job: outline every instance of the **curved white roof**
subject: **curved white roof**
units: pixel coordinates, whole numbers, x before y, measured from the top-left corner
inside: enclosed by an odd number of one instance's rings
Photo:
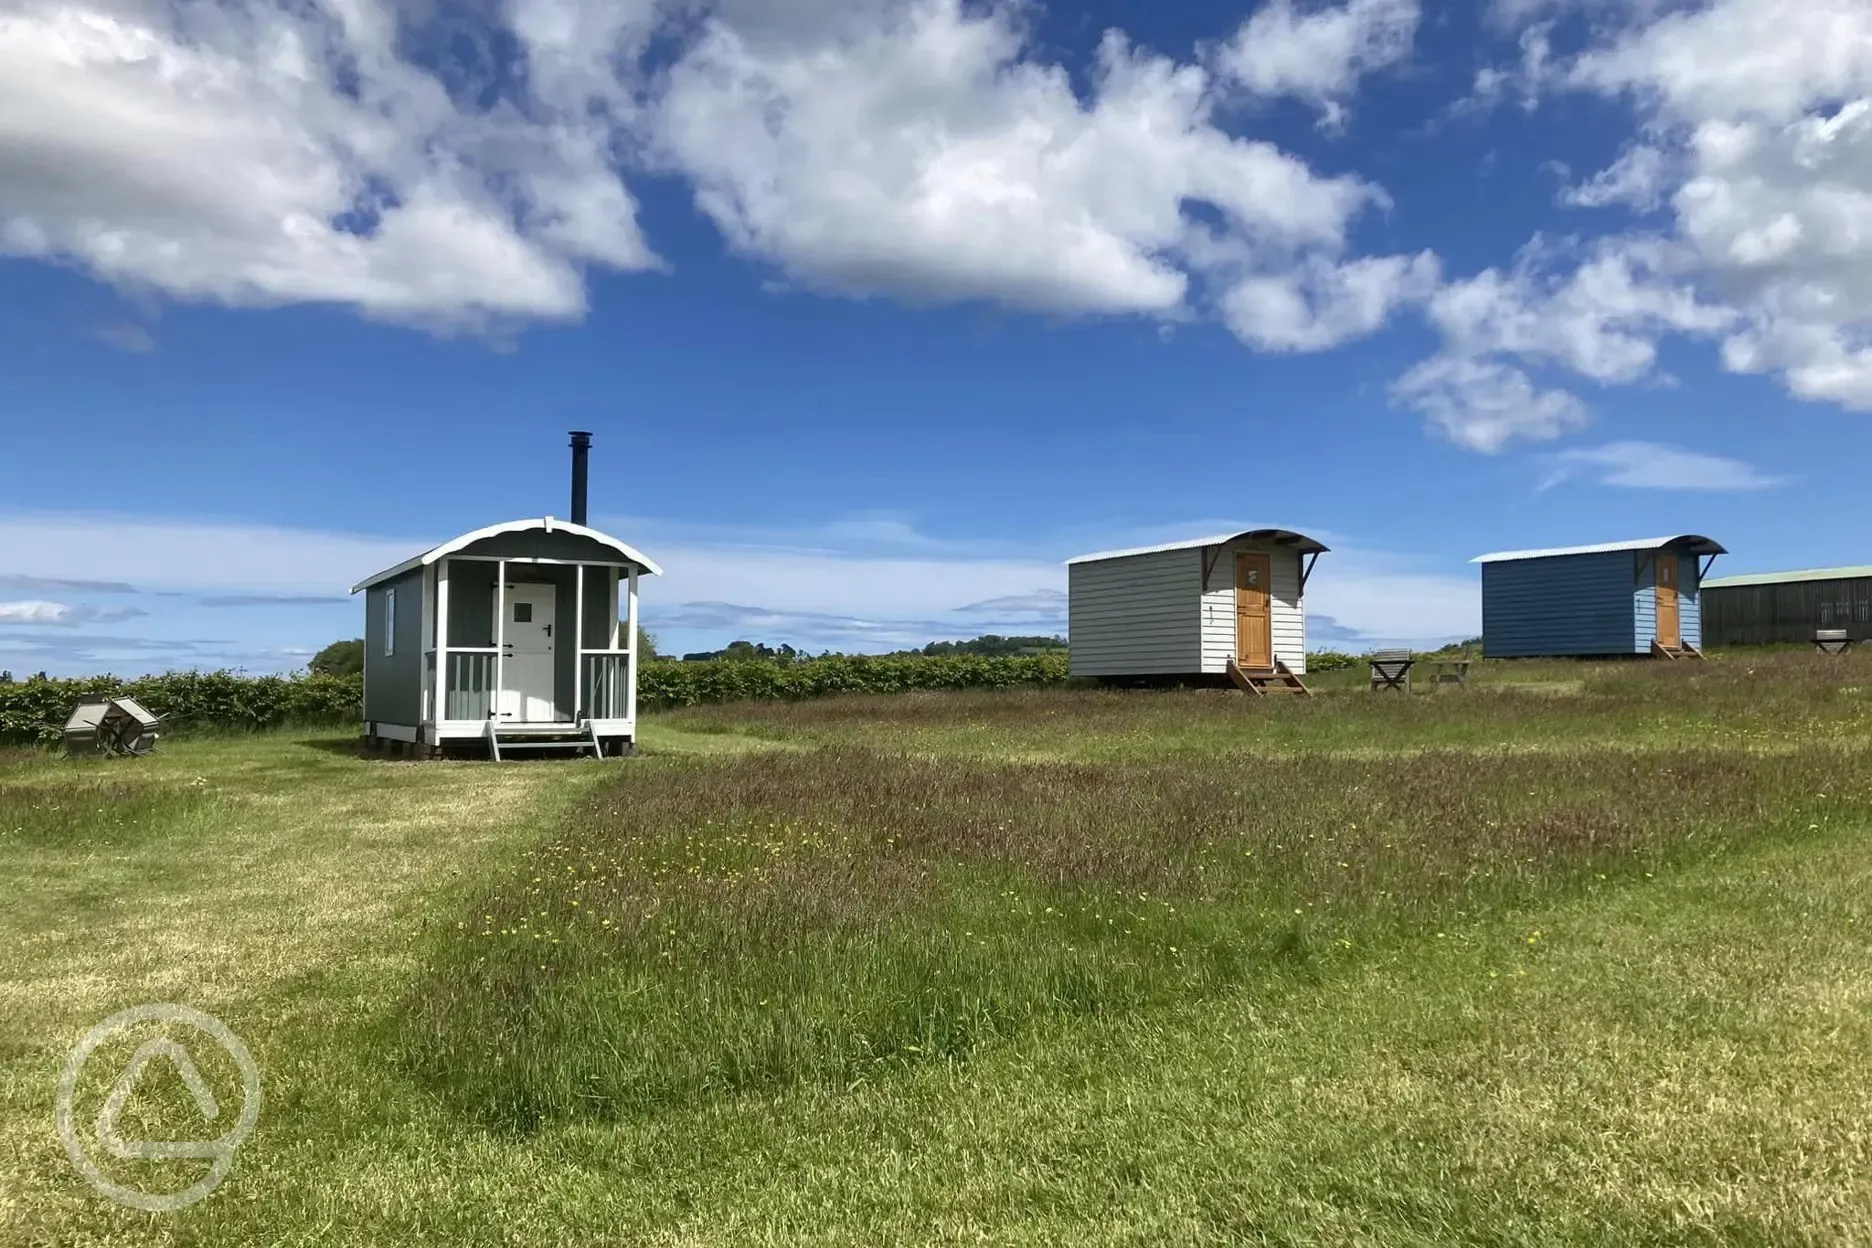
[[[1325,553],[1329,548],[1315,539],[1291,530],[1264,528],[1145,547],[1088,554],[1066,560],[1069,565],[1093,562],[1186,549],[1202,548],[1224,544],[1240,539],[1263,539],[1294,546],[1303,553]]]
[[[462,550],[478,541],[508,533],[531,531],[562,532],[589,539],[611,548],[625,561],[636,564],[649,574],[661,574],[661,568],[634,547],[597,530],[548,516],[518,520],[492,525],[464,534],[370,577],[353,587],[353,594]]]
[[[1572,547],[1500,552],[1478,556],[1469,561],[1477,564],[1572,555],[1655,550],[1676,546],[1697,555],[1707,554],[1718,555],[1727,553],[1725,548],[1710,538],[1693,534],[1668,536]]]

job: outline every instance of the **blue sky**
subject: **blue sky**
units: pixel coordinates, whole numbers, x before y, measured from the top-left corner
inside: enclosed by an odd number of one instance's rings
[[[1694,531],[1726,543],[1728,572],[1868,562],[1861,443],[1872,382],[1872,11],[1851,0],[1554,0],[1053,6],[886,0],[517,0],[479,10],[361,0],[294,6],[142,0],[23,0],[0,19],[0,449],[0,669],[70,673],[196,666],[285,671],[362,624],[351,583],[436,541],[497,520],[566,511],[566,429],[594,430],[592,520],[659,559],[669,576],[645,586],[645,621],[669,650],[712,648],[738,637],[868,651],[988,631],[1063,631],[1066,556],[1265,523],[1303,529],[1333,545],[1308,588],[1315,646],[1437,641],[1478,630],[1477,552]]]

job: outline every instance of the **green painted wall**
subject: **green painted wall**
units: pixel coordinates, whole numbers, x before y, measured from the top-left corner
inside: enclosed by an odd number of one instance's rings
[[[420,568],[366,591],[365,719],[414,727],[421,723],[421,691],[424,659],[422,642],[423,576]],[[391,592],[395,592],[395,642],[392,655],[384,654],[387,604]]]
[[[493,645],[493,589],[497,565],[477,562],[452,561],[449,566],[449,626],[446,644],[458,647],[489,647]]]

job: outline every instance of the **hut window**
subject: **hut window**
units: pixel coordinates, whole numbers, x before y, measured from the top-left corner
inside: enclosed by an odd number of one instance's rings
[[[529,602],[516,602],[514,606],[514,623],[532,623],[532,614],[533,604]]]
[[[392,657],[395,652],[396,618],[396,591],[393,586],[385,591],[384,600],[384,634],[383,653],[385,657]]]

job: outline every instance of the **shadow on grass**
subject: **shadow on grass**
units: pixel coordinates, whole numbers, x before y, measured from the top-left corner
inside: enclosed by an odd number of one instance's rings
[[[302,738],[294,743],[300,747],[328,754],[362,759],[383,758],[389,755],[371,753],[365,748],[361,736],[327,736]]]

